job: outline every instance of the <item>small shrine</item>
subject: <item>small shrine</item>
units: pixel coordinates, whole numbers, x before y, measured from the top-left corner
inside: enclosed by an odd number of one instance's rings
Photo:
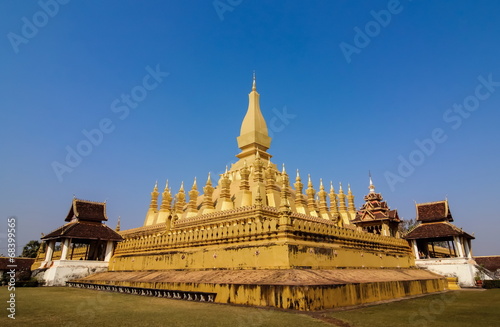
[[[353,224],[360,230],[367,232],[384,236],[400,237],[399,228],[400,221],[397,210],[391,210],[386,202],[380,193],[375,193],[375,187],[370,176],[369,194],[364,197],[365,202],[358,212],[355,218],[350,222]]]

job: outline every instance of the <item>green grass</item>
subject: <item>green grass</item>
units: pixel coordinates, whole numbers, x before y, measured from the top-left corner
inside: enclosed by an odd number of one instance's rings
[[[181,326],[218,326],[222,327],[257,326],[302,326],[323,327],[331,325],[306,315],[289,312],[256,308],[185,301],[80,289],[57,287],[16,288],[16,320],[7,319],[6,302],[8,298],[8,292],[6,287],[0,287],[0,303],[5,303],[1,309],[0,326],[97,326],[166,326],[170,327]]]
[[[407,300],[366,307],[360,309],[338,312],[327,312],[326,316],[342,320],[353,326],[360,327],[369,327],[416,326],[436,327],[445,326],[463,327],[476,326],[500,326],[500,288],[483,291],[458,291],[428,296]]]
[[[312,317],[307,314],[298,312],[184,301],[61,287],[16,288],[16,320],[7,319],[7,301],[9,292],[6,287],[0,287],[0,303],[4,303],[0,317],[0,326],[135,326],[183,326],[229,326],[233,327],[246,326],[283,326],[318,327],[333,326],[341,320],[347,323],[338,325],[362,327],[418,326],[434,327],[439,326],[500,326],[500,289],[493,289],[485,291],[458,291],[383,304],[345,311],[328,311],[316,313]],[[318,320],[320,316],[331,318],[329,322]]]

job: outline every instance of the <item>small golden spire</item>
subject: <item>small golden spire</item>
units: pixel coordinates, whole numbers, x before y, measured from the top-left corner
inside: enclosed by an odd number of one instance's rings
[[[347,210],[347,208],[345,200],[346,196],[342,188],[342,183],[339,183],[339,191],[338,195],[339,201],[339,210],[343,212]]]
[[[166,184],[164,190],[162,194],[162,200],[160,208],[163,211],[170,211],[171,209],[171,203],[172,199],[168,185],[168,181],[167,179]]]
[[[330,216],[328,212],[327,197],[328,196],[326,191],[325,190],[322,179],[320,179],[320,190],[317,195],[318,201],[318,207],[321,218],[330,219]]]
[[[202,205],[204,209],[210,209],[210,210],[214,209],[214,205],[213,203],[212,196],[214,189],[212,185],[210,173],[209,171],[207,181],[205,187],[203,187],[204,196],[203,200]]]
[[[178,214],[182,214],[184,207],[185,203],[186,204],[185,200],[184,183],[182,182],[178,193],[176,194],[175,199],[175,212]]]
[[[196,178],[195,176],[193,185],[190,191],[189,192],[189,196],[188,211],[189,213],[193,213],[197,212],[197,200],[199,192],[198,193],[197,187]]]
[[[156,182],[153,190],[151,193],[151,198],[150,209],[157,210],[157,202],[159,194],[158,190],[157,181]]]
[[[313,184],[309,173],[308,175],[308,188],[306,189],[307,199],[307,205],[311,215],[315,215],[314,214],[316,211],[316,203],[315,198],[316,192],[313,187]]]
[[[356,210],[354,202],[354,196],[352,193],[350,186],[350,184],[348,184],[348,193],[347,197],[348,201],[348,210],[353,214],[355,214]]]
[[[338,210],[337,197],[333,186],[333,182],[331,180],[330,185],[330,191],[329,195],[330,199],[330,210],[333,216],[333,218],[337,218],[338,216]]]

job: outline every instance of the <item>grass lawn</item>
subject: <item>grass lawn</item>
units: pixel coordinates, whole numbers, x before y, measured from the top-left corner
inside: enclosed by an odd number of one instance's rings
[[[500,289],[492,289],[484,291],[457,291],[411,299],[346,311],[325,313],[324,315],[345,321],[351,326],[362,327],[368,326],[372,327],[413,326],[425,326],[430,327],[447,326],[459,327],[464,326],[500,326]]]
[[[0,318],[0,326],[94,326],[166,326],[170,327],[181,326],[229,326],[233,327],[246,326],[281,326],[322,327],[331,325],[306,315],[274,310],[246,307],[184,301],[81,289],[57,287],[16,288],[16,320],[8,319],[7,302],[9,293],[6,287],[0,287],[0,303],[3,303]]]
[[[6,287],[0,287],[0,302],[5,304],[0,317],[0,326],[144,326],[229,326],[233,327],[246,326],[293,326],[308,327],[335,326],[335,323],[342,326],[370,327],[411,326],[500,326],[500,289],[481,291],[458,291],[383,304],[345,311],[328,311],[309,314],[298,312],[184,301],[88,290],[59,287],[16,288],[16,320],[8,319],[7,302],[9,293]]]

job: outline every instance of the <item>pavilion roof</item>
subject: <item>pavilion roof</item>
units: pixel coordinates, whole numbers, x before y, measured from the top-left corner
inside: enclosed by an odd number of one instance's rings
[[[82,221],[94,221],[98,222],[107,221],[108,219],[106,215],[106,203],[95,202],[84,200],[74,198],[72,204],[65,220],[65,221],[69,222],[75,219]]]
[[[469,239],[474,239],[475,237],[465,232],[461,229],[450,223],[446,221],[438,221],[440,222],[424,223],[421,224],[416,227],[403,238],[408,239],[426,239],[443,238],[457,236],[462,236]]]
[[[66,224],[60,227],[48,234],[43,237],[42,236],[42,240],[57,240],[70,238],[75,239],[101,240],[114,241],[122,241],[123,239],[118,233],[109,227],[101,223],[93,222],[84,222],[75,221]]]
[[[444,221],[448,221],[452,222],[453,220],[447,199],[443,201],[432,202],[426,203],[416,204],[417,216],[416,220],[423,222]]]

